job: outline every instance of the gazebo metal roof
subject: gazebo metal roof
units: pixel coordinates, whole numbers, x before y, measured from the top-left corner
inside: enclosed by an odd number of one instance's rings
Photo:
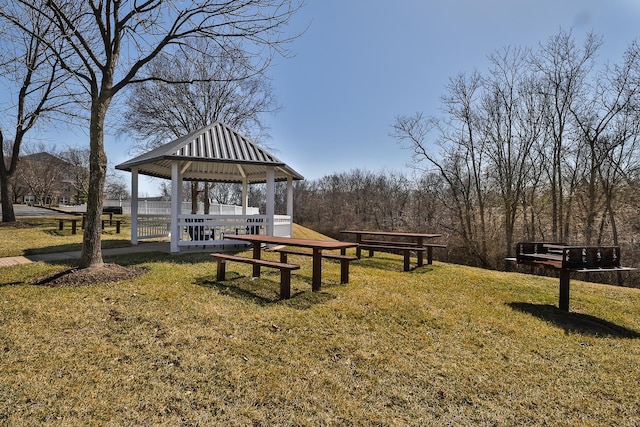
[[[290,177],[294,180],[305,179],[301,175],[261,147],[220,121],[214,123],[152,150],[118,165],[116,169],[127,171],[137,167],[139,174],[171,179],[171,164],[175,161],[181,161],[182,180],[192,181],[239,182],[257,183],[266,182],[266,173],[268,168],[274,168],[276,181],[286,180]]]

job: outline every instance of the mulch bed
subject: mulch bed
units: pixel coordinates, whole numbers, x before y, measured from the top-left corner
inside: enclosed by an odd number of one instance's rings
[[[31,227],[33,226],[25,222],[19,221],[14,221],[12,222],[0,222],[0,227],[5,227],[24,228]]]
[[[83,269],[75,268],[52,274],[33,280],[32,284],[52,287],[65,286],[88,286],[121,281],[137,277],[147,272],[147,268],[133,267],[126,267],[115,264],[108,264],[106,263],[100,266],[85,268]]]

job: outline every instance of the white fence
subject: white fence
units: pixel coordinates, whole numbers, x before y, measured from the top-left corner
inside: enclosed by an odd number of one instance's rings
[[[171,201],[154,201],[140,200],[138,203],[138,213],[144,215],[171,215]],[[211,204],[208,212],[212,215],[242,215],[242,207],[233,205],[215,204]],[[104,200],[103,207],[122,207],[123,214],[131,215],[131,200],[126,200],[122,201],[116,200]],[[86,204],[80,205],[61,206],[65,211],[74,212],[86,212]],[[182,202],[182,212],[191,212],[191,202]],[[259,209],[255,207],[248,207],[246,215],[255,215],[259,214]],[[204,214],[204,203],[199,202],[198,207],[197,214]]]

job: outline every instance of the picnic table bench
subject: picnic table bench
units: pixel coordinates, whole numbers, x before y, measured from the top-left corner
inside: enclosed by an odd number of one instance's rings
[[[350,262],[359,259],[355,256],[351,256],[344,254],[322,253],[322,258],[332,260],[339,261],[341,265],[341,275],[340,284],[346,284],[349,282],[349,266]],[[314,255],[312,252],[285,248],[276,248],[271,250],[280,254],[280,260],[282,263],[286,263],[289,255],[296,255],[313,257]]]
[[[432,234],[404,232],[369,231],[359,230],[345,230],[340,233],[355,235],[358,246],[356,250],[356,257],[360,259],[362,250],[369,250],[369,257],[373,256],[375,251],[394,253],[398,253],[403,255],[403,267],[404,271],[410,271],[410,260],[412,253],[416,254],[418,268],[424,264],[424,254],[427,253],[427,264],[432,264],[433,260],[433,248],[445,248],[447,245],[431,243],[425,243],[425,239],[429,239],[440,237],[440,234]],[[362,238],[364,236],[372,236],[385,238],[385,240],[374,240]],[[390,240],[396,238],[406,239],[404,241]]]
[[[418,266],[421,266],[420,262],[420,258],[423,258],[427,248],[420,248],[413,246],[387,245],[370,244],[364,242],[359,245],[359,250],[368,250],[369,254],[369,257],[373,257],[375,251],[391,253],[398,253],[403,255],[403,271],[410,271],[410,260],[412,253],[416,252],[418,259]]]
[[[58,222],[58,228],[61,232],[64,228],[64,222],[67,221],[71,222],[71,234],[77,234],[77,227],[78,221],[81,221],[81,229],[84,229],[85,225],[85,217],[83,213],[82,218],[74,217],[65,217],[57,218]],[[122,220],[118,219],[114,220],[113,219],[112,215],[110,215],[109,225],[112,226],[115,221],[116,233],[120,235]],[[101,227],[104,231],[105,225],[107,220],[102,219],[101,222]]]
[[[216,281],[224,281],[226,274],[226,262],[230,261],[250,264],[254,266],[268,267],[280,270],[280,299],[290,299],[290,293],[291,271],[301,268],[299,265],[272,261],[260,259],[248,258],[234,255],[219,253],[214,253],[209,255],[217,261],[217,268]]]
[[[625,271],[635,270],[635,268],[624,267],[620,266],[620,246],[576,246],[555,242],[521,242],[516,244],[516,258],[507,258],[508,261],[513,261],[522,264],[559,271],[559,308],[564,311],[569,311],[570,277],[571,272],[583,273],[600,272]]]

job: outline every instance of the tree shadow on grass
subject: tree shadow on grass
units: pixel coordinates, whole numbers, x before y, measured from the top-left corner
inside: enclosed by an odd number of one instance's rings
[[[640,338],[640,333],[622,326],[613,323],[590,315],[571,312],[566,312],[553,305],[547,304],[536,304],[520,302],[507,303],[512,308],[519,311],[533,315],[541,319],[554,324],[564,329],[565,334],[576,333],[598,337],[626,338],[635,339]]]
[[[196,277],[195,280],[196,285],[216,290],[221,294],[231,296],[237,298],[251,301],[256,304],[262,306],[277,304],[299,309],[308,309],[315,305],[324,303],[335,298],[333,295],[323,292],[311,292],[309,283],[309,291],[297,290],[292,282],[291,298],[286,300],[280,300],[280,286],[279,282],[280,276],[279,272],[275,271],[273,272],[263,272],[259,278],[253,278],[240,275],[235,272],[227,272],[225,281],[217,281],[215,275]]]
[[[33,255],[54,254],[64,252],[76,252],[82,250],[82,243],[70,243],[57,245],[53,245],[30,249],[26,249],[24,252],[25,256]],[[130,247],[131,245],[130,240],[123,238],[119,239],[105,239],[101,241],[102,249],[121,248]],[[59,236],[66,236],[65,234],[57,234],[57,230],[48,234]],[[67,236],[72,236],[69,232]]]
[[[209,253],[199,252],[181,254],[177,255],[159,251],[153,252],[146,252],[117,255],[104,255],[103,257],[105,261],[112,262],[123,265],[136,265],[151,262],[170,262],[176,264],[191,264],[208,263],[215,273],[216,264],[213,262]]]
[[[8,282],[4,283],[0,282],[0,288],[5,287],[12,286],[16,286],[24,284],[24,282],[19,282],[15,281],[17,282]]]

